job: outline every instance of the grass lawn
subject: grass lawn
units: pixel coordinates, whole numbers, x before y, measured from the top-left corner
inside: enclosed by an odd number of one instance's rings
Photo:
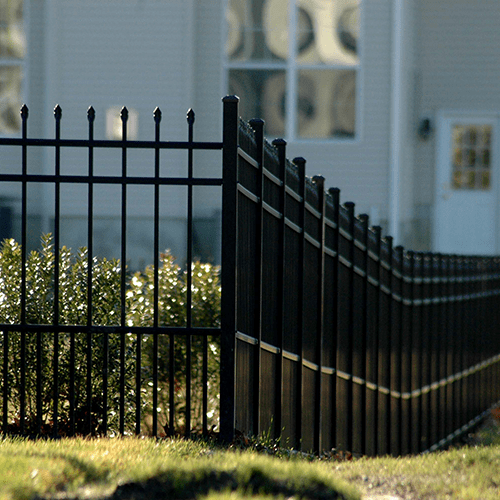
[[[145,500],[165,498],[182,499],[204,498],[226,500],[249,498],[315,499],[324,500],[336,498],[350,500],[359,499],[363,495],[392,495],[404,499],[434,499],[447,498],[483,500],[500,498],[500,431],[493,425],[482,430],[479,446],[469,446],[431,454],[406,458],[359,459],[350,461],[326,460],[312,460],[284,450],[276,456],[269,456],[251,449],[245,451],[223,450],[211,444],[180,440],[160,440],[128,438],[118,439],[65,439],[58,441],[28,441],[17,439],[6,439],[0,442],[0,499],[61,498],[106,498],[120,500],[130,499]]]

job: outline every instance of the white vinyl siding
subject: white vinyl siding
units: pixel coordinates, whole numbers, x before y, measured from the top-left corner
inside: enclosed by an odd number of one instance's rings
[[[420,95],[418,95],[420,114],[430,116],[434,126],[437,110],[453,110],[479,113],[485,111],[500,111],[500,29],[500,3],[496,0],[480,0],[473,2],[469,0],[419,0],[418,4],[419,8],[419,45],[420,49],[419,66]],[[416,196],[421,204],[430,206],[433,202],[433,184],[435,165],[435,133],[433,139],[421,144],[418,149],[416,164],[419,173],[416,179]]]
[[[379,223],[387,219],[388,201],[388,181],[391,83],[391,18],[392,0],[379,0],[375,2],[364,1],[361,19],[361,30],[363,34],[360,46],[360,56],[363,64],[359,74],[359,93],[357,114],[360,118],[358,126],[358,137],[353,141],[306,141],[290,142],[287,149],[289,158],[302,155],[307,160],[306,171],[309,176],[320,174],[326,178],[326,187],[339,187],[341,191],[341,201],[355,201],[357,213],[366,212],[375,216],[372,222]]]
[[[50,61],[47,73],[46,134],[50,138],[54,133],[54,121],[51,115],[55,103],[62,107],[61,134],[62,138],[86,138],[88,134],[87,108],[92,105],[96,112],[94,137],[102,139],[106,137],[105,125],[107,110],[127,106],[137,113],[137,139],[154,140],[154,128],[153,111],[157,105],[162,111],[161,138],[165,140],[184,140],[187,134],[186,111],[192,104],[193,59],[192,40],[192,2],[186,0],[171,2],[127,0],[71,0],[53,0],[48,18],[50,25],[57,28],[47,35]],[[96,175],[118,175],[121,168],[121,156],[118,150],[96,150]],[[130,151],[128,155],[128,173],[132,175],[154,175],[153,151]],[[163,173],[174,176],[187,175],[185,152],[166,151],[161,154]],[[86,151],[63,151],[61,170],[65,173],[85,172],[87,167]],[[82,214],[86,199],[77,193],[79,186],[67,186],[63,195],[63,207],[67,214]],[[97,214],[115,215],[119,206],[120,189],[109,189],[105,198],[97,201],[95,209]],[[171,201],[166,209],[169,215],[185,216],[185,191],[177,189],[168,195]],[[135,216],[149,215],[149,204],[136,203],[131,211]],[[48,157],[45,168],[51,170],[54,166]]]

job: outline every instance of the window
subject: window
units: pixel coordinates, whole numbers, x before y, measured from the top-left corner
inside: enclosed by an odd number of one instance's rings
[[[23,0],[0,0],[0,134],[6,134],[18,132],[21,124],[19,111],[22,103],[22,91],[23,69],[26,47],[23,18]]]
[[[490,189],[490,168],[492,125],[454,125],[452,131],[452,149],[453,153],[452,164],[452,180],[451,184],[453,189],[468,190],[486,190]]]
[[[226,13],[227,25],[226,55],[229,93],[240,96],[240,113],[244,119],[259,117],[266,120],[266,135],[291,139],[321,139],[354,138],[356,131],[356,90],[360,63],[358,54],[359,38],[359,0],[228,0]]]

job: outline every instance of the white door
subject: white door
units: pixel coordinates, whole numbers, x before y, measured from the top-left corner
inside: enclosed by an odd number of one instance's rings
[[[495,254],[498,250],[497,220],[498,190],[498,168],[499,157],[497,149],[498,118],[493,116],[443,115],[438,121],[437,140],[436,195],[435,200],[433,250],[437,252],[460,254]]]

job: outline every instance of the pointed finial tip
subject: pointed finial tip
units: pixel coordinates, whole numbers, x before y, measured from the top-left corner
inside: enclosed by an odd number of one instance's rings
[[[62,109],[59,104],[57,104],[54,109],[54,114],[56,118],[60,118],[62,115]]]
[[[195,120],[195,114],[192,108],[190,108],[187,113],[187,120],[189,124],[193,124]]]
[[[87,111],[87,115],[89,120],[94,120],[95,118],[95,108],[94,110],[93,106],[90,106]]]
[[[128,115],[129,113],[127,107],[123,106],[120,113],[121,118],[124,120],[128,119]]]
[[[23,118],[27,118],[29,113],[29,110],[26,104],[23,104],[23,105],[20,110],[20,113]]]

